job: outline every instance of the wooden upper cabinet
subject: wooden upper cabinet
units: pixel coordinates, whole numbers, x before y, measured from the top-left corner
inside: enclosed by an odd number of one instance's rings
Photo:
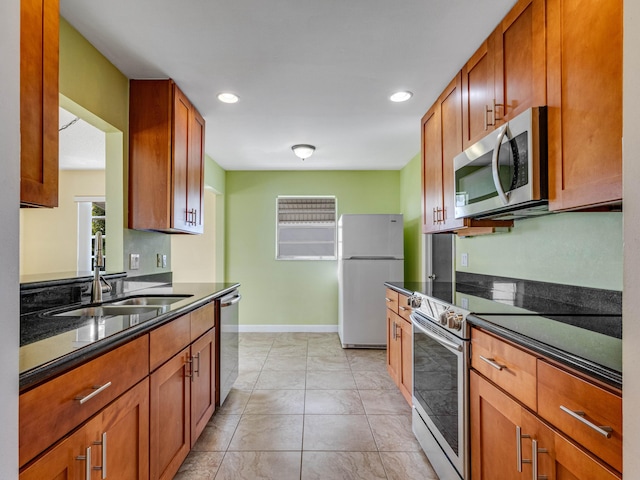
[[[203,233],[203,217],[202,213],[204,182],[204,120],[193,105],[172,80],[130,80],[130,104],[129,209],[129,228],[135,229],[160,231],[170,233]]]
[[[596,0],[547,0],[547,34],[548,40],[547,59],[549,146],[550,210],[567,210],[618,202],[622,199],[622,78],[623,0],[600,1]]]
[[[438,232],[440,228],[439,219],[439,211],[442,207],[442,162],[440,105],[437,101],[434,106],[428,111],[422,119],[422,165],[423,233],[431,233]]]
[[[467,148],[483,138],[489,131],[491,120],[489,110],[495,99],[494,82],[494,58],[489,49],[489,39],[484,41],[480,47],[462,68],[462,93],[463,139],[463,149]]]
[[[59,38],[59,7],[58,0],[21,0],[20,83],[21,178],[20,195],[20,206],[31,206],[56,207],[58,203],[58,104]]]
[[[545,0],[520,0],[504,18],[490,36],[480,47],[462,69],[463,114],[463,148],[466,149],[484,137],[488,132],[529,108],[546,104],[545,31]]]

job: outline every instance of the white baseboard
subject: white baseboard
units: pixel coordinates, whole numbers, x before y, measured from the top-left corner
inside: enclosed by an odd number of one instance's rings
[[[338,324],[335,325],[239,325],[239,332],[243,333],[245,332],[270,333],[293,332],[328,333],[338,333]]]

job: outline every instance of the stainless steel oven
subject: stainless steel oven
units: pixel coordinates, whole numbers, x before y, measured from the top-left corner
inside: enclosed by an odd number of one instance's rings
[[[451,306],[420,295],[414,295],[414,312],[411,316],[413,328],[413,431],[435,470],[441,479],[470,479],[468,419],[468,383],[469,337],[465,319],[466,313]]]

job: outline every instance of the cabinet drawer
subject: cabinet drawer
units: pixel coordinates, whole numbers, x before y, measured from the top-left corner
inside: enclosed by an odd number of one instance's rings
[[[215,326],[215,304],[212,302],[197,309],[191,312],[191,341],[194,341],[206,332]]]
[[[191,343],[191,313],[188,313],[150,332],[149,349],[149,366],[150,372],[154,370],[181,350]]]
[[[406,320],[411,322],[410,316],[412,309],[410,305],[408,296],[402,294],[398,294],[398,314]]]
[[[621,397],[555,367],[538,359],[538,414],[619,471],[622,469],[622,401]],[[611,427],[611,432],[599,431],[596,427]],[[583,412],[584,415],[573,414],[569,412]]]
[[[392,289],[388,288],[386,289],[385,298],[386,304],[388,309],[392,310],[393,312],[398,313],[398,301],[399,293]]]
[[[148,374],[149,338],[145,335],[103,355],[19,396],[19,461],[21,466],[54,443],[128,389]]]
[[[473,328],[471,336],[471,363],[472,367],[533,410],[536,411],[536,358],[532,355],[521,350],[493,336]]]

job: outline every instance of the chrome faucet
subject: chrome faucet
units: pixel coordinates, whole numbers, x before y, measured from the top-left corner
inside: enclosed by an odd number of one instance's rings
[[[92,282],[91,299],[92,304],[102,302],[102,293],[111,291],[112,287],[104,278],[100,276],[100,269],[104,264],[103,255],[102,236],[101,232],[97,232],[95,236],[95,246],[94,277]],[[101,285],[103,281],[105,285]]]

